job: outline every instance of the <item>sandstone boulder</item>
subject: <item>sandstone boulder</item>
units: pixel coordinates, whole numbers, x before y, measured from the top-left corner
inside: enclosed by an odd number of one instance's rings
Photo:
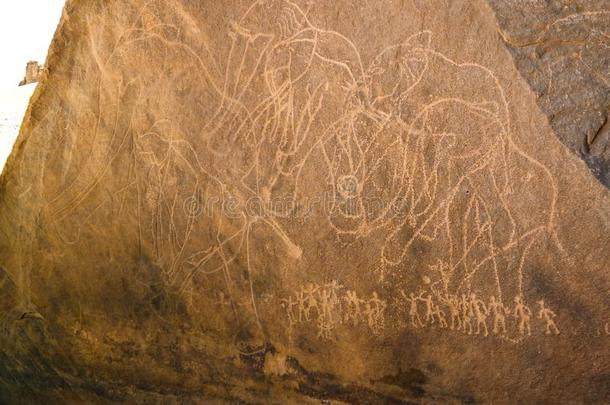
[[[595,109],[584,101],[594,92],[596,107],[608,102],[607,94],[592,83],[603,82],[602,62],[584,79],[567,65],[543,101],[528,71],[509,18],[521,2],[421,0],[252,1],[68,0],[38,87],[0,184],[0,401],[172,403],[496,403],[601,403],[609,401],[610,277],[610,194],[575,152],[577,129],[563,124],[579,108],[580,126]],[[581,46],[583,62],[607,58],[606,10],[549,24],[534,35],[554,43],[581,36],[581,28],[560,28],[577,20],[596,40]],[[557,99],[567,90],[578,97],[557,120],[548,120]]]

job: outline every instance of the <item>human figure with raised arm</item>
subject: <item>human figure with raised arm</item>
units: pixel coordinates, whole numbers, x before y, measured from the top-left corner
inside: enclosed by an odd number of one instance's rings
[[[540,300],[538,303],[540,307],[538,314],[538,318],[544,320],[546,324],[545,334],[548,335],[554,334],[557,335],[561,334],[553,319],[557,316],[553,311],[545,306],[544,300]]]
[[[496,300],[495,296],[491,296],[490,301],[488,308],[488,312],[493,315],[493,334],[506,334],[506,315],[510,315],[510,310],[508,310],[501,301]]]
[[[488,337],[488,329],[486,321],[488,314],[489,310],[483,301],[477,298],[474,292],[471,296],[471,303],[472,309],[474,313],[474,317],[476,322],[476,330],[475,334],[479,335],[481,332],[481,325],[483,329],[483,335]]]
[[[419,328],[425,326],[421,319],[419,315],[418,308],[418,300],[420,300],[423,294],[423,293],[416,297],[413,293],[410,293],[408,298],[403,290],[401,293],[407,302],[409,302],[409,314],[411,321],[411,325],[416,328]]]
[[[514,316],[518,321],[518,329],[520,334],[523,335],[527,334],[528,336],[531,335],[531,317],[532,313],[528,306],[523,303],[522,297],[518,295],[514,298],[515,306],[514,312]]]

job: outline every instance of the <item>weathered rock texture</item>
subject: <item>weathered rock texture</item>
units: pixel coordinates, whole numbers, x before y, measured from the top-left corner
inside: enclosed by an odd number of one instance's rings
[[[585,160],[592,172],[606,187],[610,187],[610,1],[606,0],[534,0],[520,1],[488,0],[496,11],[502,36],[514,57],[518,69],[528,82],[538,98],[538,105],[548,117],[553,129],[562,142]]]
[[[609,400],[610,195],[579,158],[556,138],[572,139],[559,122],[549,124],[545,105],[522,77],[505,42],[520,43],[511,35],[499,35],[494,12],[485,1],[409,0],[261,1],[73,0],[67,4],[47,62],[48,70],[33,98],[15,149],[0,180],[0,399],[61,402],[168,402],[317,403],[320,399],[356,403],[603,403]],[[552,88],[582,90],[595,88],[567,66]],[[586,22],[601,47],[609,45],[597,21]],[[527,60],[515,49],[518,67]],[[560,95],[549,90],[549,106]]]

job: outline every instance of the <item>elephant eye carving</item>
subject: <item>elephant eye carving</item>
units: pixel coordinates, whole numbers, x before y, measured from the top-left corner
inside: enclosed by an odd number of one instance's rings
[[[337,191],[342,197],[346,199],[353,198],[357,195],[358,191],[358,180],[355,176],[351,175],[345,175],[338,178],[337,183]]]

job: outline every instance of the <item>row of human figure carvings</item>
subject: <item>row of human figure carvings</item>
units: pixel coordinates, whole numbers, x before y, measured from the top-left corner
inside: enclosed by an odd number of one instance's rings
[[[455,295],[439,298],[422,291],[417,294],[401,291],[401,297],[395,301],[400,309],[404,309],[408,316],[408,325],[414,329],[435,328],[485,337],[490,335],[509,336],[514,328],[517,336],[531,336],[533,327],[538,327],[546,336],[555,336],[561,333],[555,321],[556,315],[543,300],[539,300],[533,311],[520,295],[514,297],[512,306],[508,306],[493,295],[486,301],[478,297],[475,293]],[[370,296],[360,297],[357,292],[347,289],[334,279],[326,284],[308,283],[286,298],[281,299],[281,305],[285,312],[291,326],[302,324],[315,323],[317,327],[317,337],[324,339],[332,339],[334,330],[340,325],[355,326],[362,325],[376,335],[380,335],[386,326],[386,318],[387,302],[374,291]]]
[[[488,325],[492,326],[491,333],[495,335],[504,335],[508,333],[507,326],[509,316],[514,317],[514,325],[521,336],[532,334],[532,318],[534,314],[530,308],[524,301],[523,297],[518,295],[514,297],[514,305],[511,310],[503,302],[492,295],[487,303],[475,294],[450,295],[436,300],[432,295],[421,292],[417,295],[401,291],[401,295],[408,304],[409,310],[410,325],[416,328],[435,326],[461,332],[469,335],[473,334],[478,335],[488,336],[490,332]],[[545,304],[544,300],[539,300],[536,317],[544,323],[544,334],[549,335],[559,335],[560,331],[555,322],[556,314]],[[424,310],[422,317],[420,310],[422,306]]]
[[[301,287],[294,295],[281,300],[281,305],[285,309],[290,325],[313,322],[317,324],[318,331],[317,336],[323,339],[332,339],[334,329],[341,324],[345,324],[353,326],[364,325],[375,334],[379,334],[385,329],[385,311],[387,307],[386,301],[379,298],[378,294],[374,292],[368,298],[360,298],[356,292],[351,290],[341,291],[345,288],[335,280],[323,285],[311,283]]]

